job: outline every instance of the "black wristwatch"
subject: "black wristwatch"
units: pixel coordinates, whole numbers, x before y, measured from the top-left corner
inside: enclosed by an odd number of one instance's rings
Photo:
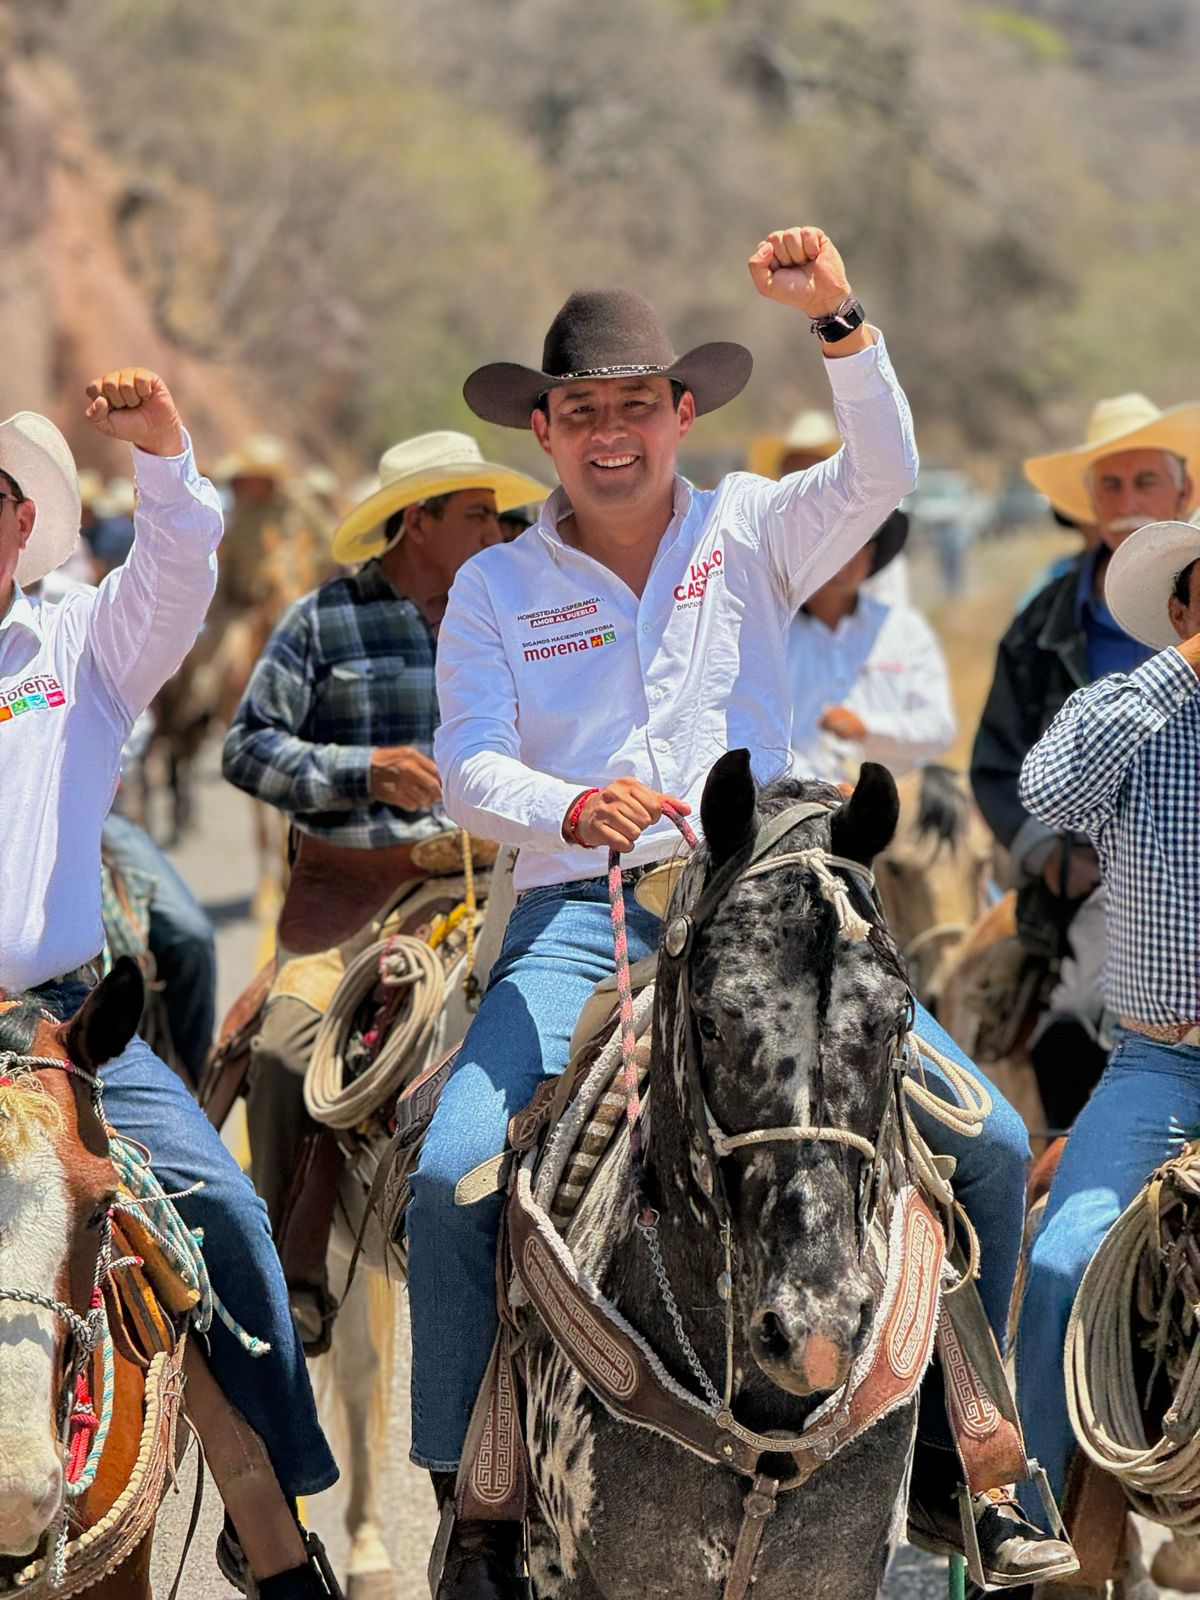
[[[862,304],[857,299],[847,298],[834,312],[818,318],[810,319],[811,331],[822,343],[831,344],[839,342],[863,325],[866,319]]]

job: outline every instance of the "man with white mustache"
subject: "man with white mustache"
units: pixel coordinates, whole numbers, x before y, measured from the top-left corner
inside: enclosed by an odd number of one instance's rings
[[[1111,555],[1131,534],[1149,523],[1187,517],[1197,504],[1195,485],[1200,458],[1200,404],[1161,411],[1140,393],[1101,400],[1091,413],[1084,445],[1027,460],[1024,472],[1057,510],[1077,524],[1095,524],[1099,539],[1021,610],[999,645],[994,678],[970,762],[975,797],[990,827],[1011,855],[1018,883],[1017,927],[1026,949],[1058,976],[1030,1046],[1049,1125],[1067,1127],[1084,1104],[1108,1057],[1100,977],[1105,948],[1105,912],[1099,860],[1090,839],[1069,830],[1057,831],[1025,810],[1017,788],[1022,762],[1073,692],[1113,672],[1133,672],[1149,658],[1149,649],[1126,633],[1107,608],[1104,584]]]

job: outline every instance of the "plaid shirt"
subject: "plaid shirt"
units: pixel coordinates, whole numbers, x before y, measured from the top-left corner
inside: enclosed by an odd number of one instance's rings
[[[288,813],[299,829],[343,846],[368,849],[415,841],[449,825],[440,811],[407,812],[369,797],[370,753],[376,747],[411,746],[430,756],[437,719],[433,636],[417,605],[394,591],[375,560],[351,576],[331,581],[292,605],[278,624],[254,670],[224,743],[223,772],[232,784]]]
[[[1200,1022],[1200,681],[1178,652],[1169,647],[1129,674],[1113,674],[1073,694],[1022,766],[1020,796],[1027,809],[1052,827],[1083,830],[1095,840],[1109,892],[1108,953],[1105,975],[1106,998],[1116,1013],[1152,1025]]]

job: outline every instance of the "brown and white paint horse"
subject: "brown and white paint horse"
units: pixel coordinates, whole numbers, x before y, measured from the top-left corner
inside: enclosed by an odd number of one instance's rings
[[[122,962],[69,1023],[57,1024],[30,999],[0,1000],[0,1292],[0,1430],[0,1596],[22,1568],[48,1552],[61,1516],[66,1488],[60,1418],[73,1399],[70,1389],[74,1360],[68,1319],[37,1300],[52,1301],[86,1319],[90,1308],[105,1218],[116,1191],[116,1175],[88,1082],[71,1072],[72,1065],[90,1073],[124,1049],[136,1028],[142,1002],[142,980],[133,963]],[[142,1430],[143,1373],[116,1349],[113,1420],[95,1481],[73,1505],[73,1522],[81,1528],[93,1525],[105,1515],[128,1481],[136,1459]],[[95,1600],[136,1600],[149,1595],[150,1535],[114,1574],[86,1591]],[[22,1056],[61,1060],[63,1068],[19,1064]]]

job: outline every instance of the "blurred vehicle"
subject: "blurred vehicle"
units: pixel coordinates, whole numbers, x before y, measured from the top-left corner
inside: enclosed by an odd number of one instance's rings
[[[936,536],[950,530],[956,530],[961,537],[968,540],[980,532],[988,522],[993,512],[992,498],[976,486],[964,472],[947,468],[922,468],[916,487],[902,502],[902,507],[912,518],[916,531]]]
[[[981,531],[987,537],[1001,536],[1021,527],[1038,524],[1045,525],[1050,516],[1050,505],[1046,497],[1032,486],[1020,471],[1016,471],[1007,478]]]
[[[963,550],[982,531],[992,512],[992,498],[978,488],[967,475],[955,469],[932,467],[920,470],[916,487],[901,503],[901,508],[909,514],[917,540],[927,539],[935,553],[944,591],[948,596],[956,594],[961,590]]]

